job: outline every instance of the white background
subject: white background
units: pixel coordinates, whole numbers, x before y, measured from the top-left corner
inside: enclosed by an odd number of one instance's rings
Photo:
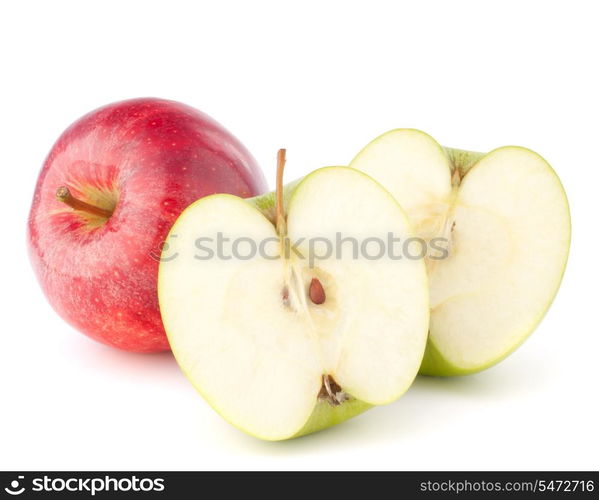
[[[4,2],[0,8],[0,131],[2,186],[0,373],[0,469],[599,469],[597,357],[599,336],[597,323],[599,142],[598,6],[596,2],[373,1],[261,2],[103,1],[93,2]],[[542,324],[522,348],[498,366],[471,377],[449,379],[419,378],[403,399],[321,433],[290,442],[265,443],[240,433],[218,417],[189,385],[170,355],[140,355],[118,352],[87,339],[60,320],[46,302],[31,272],[24,244],[26,220],[37,173],[51,145],[65,127],[80,115],[105,103],[135,96],[159,96],[183,101],[210,114],[232,131],[253,152],[273,185],[276,149],[288,147],[288,180],[323,165],[347,163],[364,144],[382,132],[395,127],[416,127],[428,132],[445,145],[483,151],[507,144],[525,145],[539,152],[557,169],[569,196],[573,219],[573,240],[569,265],[560,293]]]

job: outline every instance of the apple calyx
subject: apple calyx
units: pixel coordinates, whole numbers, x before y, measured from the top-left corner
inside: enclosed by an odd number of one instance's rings
[[[107,219],[111,217],[113,212],[85,202],[73,196],[68,187],[64,186],[60,186],[56,192],[56,199],[75,210],[81,211],[91,215]]]
[[[349,397],[336,382],[331,375],[322,375],[322,386],[318,395],[319,400],[328,402],[332,406],[338,406],[342,404],[346,400],[350,399]]]

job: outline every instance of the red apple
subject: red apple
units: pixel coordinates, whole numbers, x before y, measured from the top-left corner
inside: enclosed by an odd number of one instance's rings
[[[58,140],[50,152],[39,175],[28,222],[28,240],[31,260],[38,279],[51,305],[70,324],[94,339],[125,350],[144,352],[168,350],[169,346],[162,324],[157,301],[156,282],[161,246],[172,224],[183,209],[198,198],[215,193],[229,193],[244,197],[254,196],[267,190],[264,177],[249,152],[225,129],[209,117],[195,109],[176,102],[152,98],[141,98],[115,103],[89,113],[70,126]]]

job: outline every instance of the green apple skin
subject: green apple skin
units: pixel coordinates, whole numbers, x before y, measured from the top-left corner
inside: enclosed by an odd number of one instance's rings
[[[533,332],[542,320],[549,309],[559,289],[559,284],[553,296],[532,328],[522,333],[519,341],[506,352],[488,363],[468,369],[455,366],[446,359],[437,348],[429,335],[424,356],[419,374],[429,376],[461,376],[480,372],[494,366],[515,351]],[[483,153],[440,146],[449,159],[451,164],[459,173],[461,179],[477,164],[480,159],[493,152]],[[557,179],[561,187],[564,197],[567,201],[567,196],[559,178],[546,159],[545,162]],[[560,284],[565,272],[567,262],[567,258],[561,273]],[[396,128],[376,138],[371,143],[385,135],[396,131]],[[568,252],[571,241],[571,225],[568,237]],[[515,146],[519,149],[530,151],[527,147]],[[571,220],[571,216],[568,203],[568,215]],[[421,131],[412,129],[420,133],[429,135]]]
[[[371,408],[373,406],[356,399],[350,399],[337,406],[333,406],[326,401],[318,401],[311,416],[302,429],[292,437],[295,438],[316,432],[341,423]]]
[[[276,192],[272,191],[267,193],[250,198],[246,198],[245,201],[256,207],[273,225],[276,225]],[[287,184],[283,187],[283,208],[285,213],[287,213],[290,199],[291,199],[294,192],[301,182],[306,177],[302,177]]]
[[[357,399],[352,398],[336,406],[331,405],[328,401],[318,400],[315,405],[314,409],[308,420],[300,430],[294,434],[280,439],[272,439],[262,436],[253,436],[266,441],[277,441],[293,439],[320,431],[341,423],[362,413],[374,406]],[[222,418],[234,427],[246,434],[248,431],[238,425],[217,409],[197,386],[194,387],[200,394]],[[187,379],[192,380],[184,370],[183,372]]]

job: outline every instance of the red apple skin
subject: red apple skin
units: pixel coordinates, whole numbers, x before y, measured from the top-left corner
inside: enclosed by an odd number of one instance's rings
[[[43,290],[53,308],[70,324],[93,339],[124,350],[141,352],[170,350],[160,317],[156,287],[161,246],[172,224],[184,208],[201,197],[216,193],[228,193],[247,198],[262,193],[268,189],[263,174],[250,154],[233,136],[211,118],[195,109],[176,102],[153,98],[141,98],[111,104],[89,113],[74,123],[62,134],[49,153],[38,178],[28,222],[28,243],[31,262]],[[112,216],[97,227],[90,227],[81,213],[58,201],[55,195],[59,186],[67,186],[75,198],[107,208],[116,203]]]

